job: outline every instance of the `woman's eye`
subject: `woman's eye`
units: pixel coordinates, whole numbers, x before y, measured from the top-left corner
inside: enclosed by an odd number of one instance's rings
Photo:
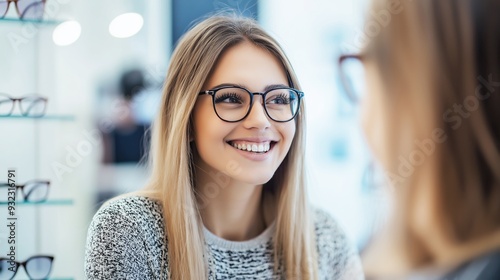
[[[267,103],[270,104],[290,104],[290,99],[287,97],[283,95],[279,95],[281,96],[276,96],[269,100],[268,101]]]
[[[234,94],[225,94],[216,98],[215,102],[218,103],[230,103],[239,104],[243,103],[241,99],[238,95]]]
[[[222,102],[231,103],[240,103],[240,100],[234,97],[227,97],[227,98],[222,101]]]

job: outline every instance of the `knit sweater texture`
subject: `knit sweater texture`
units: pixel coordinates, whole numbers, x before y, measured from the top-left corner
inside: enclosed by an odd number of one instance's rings
[[[85,271],[87,279],[167,279],[168,261],[168,251],[165,235],[164,223],[161,204],[148,198],[139,196],[129,196],[112,201],[101,208],[95,215],[88,229],[87,242],[85,257]],[[215,235],[204,227],[203,231],[207,253],[206,257],[208,265],[208,279],[285,279],[281,264],[276,270],[273,258],[273,237],[276,227],[274,222],[258,236],[250,240],[238,242],[223,239]],[[318,259],[319,280],[342,279],[351,280],[364,279],[359,256],[349,242],[344,233],[332,217],[322,210],[314,209],[314,221]]]

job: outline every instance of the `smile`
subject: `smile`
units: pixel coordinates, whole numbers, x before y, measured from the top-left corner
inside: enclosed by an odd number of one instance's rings
[[[266,153],[273,147],[276,142],[271,141],[261,142],[260,143],[243,141],[229,141],[228,144],[235,148],[239,150],[255,153]]]

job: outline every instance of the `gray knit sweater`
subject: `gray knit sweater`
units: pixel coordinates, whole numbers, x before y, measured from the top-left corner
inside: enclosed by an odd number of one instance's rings
[[[168,264],[166,243],[164,237],[164,231],[162,211],[159,203],[144,197],[133,196],[112,201],[98,211],[91,222],[88,231],[85,261],[85,271],[87,279],[165,279]],[[281,266],[274,272],[273,251],[273,235],[276,225],[272,223],[267,229],[258,236],[250,240],[241,242],[228,241],[216,236],[204,228],[205,242],[208,254],[209,274],[207,279],[283,279]],[[342,279],[355,280],[364,278],[362,272],[359,257],[350,245],[344,233],[333,219],[326,213],[319,210],[314,210],[315,228],[318,256],[319,279]]]

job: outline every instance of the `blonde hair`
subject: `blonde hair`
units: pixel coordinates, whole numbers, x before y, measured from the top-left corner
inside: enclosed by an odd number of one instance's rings
[[[261,29],[256,22],[250,19],[234,16],[217,15],[204,20],[187,32],[178,44],[172,56],[163,92],[159,113],[154,123],[149,163],[152,168],[151,178],[145,189],[140,194],[156,199],[162,203],[168,253],[169,279],[204,279],[208,276],[201,220],[198,209],[194,189],[194,178],[193,155],[195,147],[190,144],[192,137],[190,117],[198,95],[222,53],[229,48],[244,41],[250,42],[268,51],[278,58],[285,70],[291,87],[299,88],[299,85],[289,61],[277,42]],[[277,195],[277,205],[276,230],[274,238],[275,268],[284,267],[287,279],[317,279],[317,273],[315,237],[308,206],[304,170],[304,108],[302,103],[299,113],[295,119],[296,131],[290,150],[266,188],[272,188]]]
[[[386,168],[395,187],[399,217],[393,220],[395,228],[389,244],[379,251],[369,250],[375,258],[384,259],[383,252],[399,252],[407,262],[399,270],[405,270],[427,265],[453,265],[500,246],[500,97],[491,84],[486,86],[485,81],[497,80],[500,75],[500,21],[496,15],[499,9],[498,1],[466,0],[462,1],[440,0],[400,1],[399,12],[392,14],[388,25],[382,27],[366,46],[363,52],[367,62],[374,62],[384,86],[382,93],[384,118],[388,134],[383,148]],[[374,0],[370,13],[376,17],[389,10],[390,1]],[[407,159],[413,171],[410,175],[401,176],[401,157]],[[380,269],[368,264],[366,272],[376,274]],[[379,247],[374,243],[373,248]]]

